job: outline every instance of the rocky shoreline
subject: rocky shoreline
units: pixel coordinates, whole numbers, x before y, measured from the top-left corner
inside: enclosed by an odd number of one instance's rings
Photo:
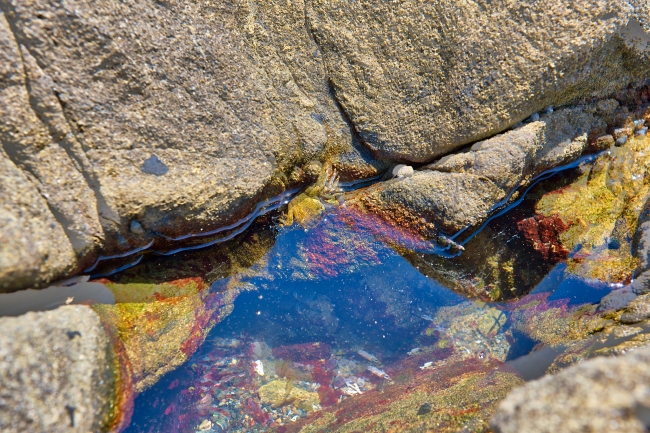
[[[600,171],[619,194],[635,189],[613,224],[633,238],[634,254],[607,265],[606,271],[635,276],[601,302],[596,319],[580,324],[594,333],[644,325],[650,316],[647,300],[648,245],[645,179],[626,180],[626,165],[644,151],[623,146],[644,137],[650,124],[650,7],[643,1],[555,2],[523,6],[481,1],[462,6],[452,1],[437,4],[331,1],[186,3],[181,1],[118,3],[113,1],[56,3],[43,0],[0,0],[0,293],[43,288],[84,272],[101,256],[119,256],[144,245],[174,245],[169,239],[222,228],[242,219],[268,198],[316,182],[322,168],[331,164],[346,182],[384,176],[383,181],[340,196],[347,213],[369,215],[384,226],[401,228],[415,239],[460,247],[447,237],[468,227],[478,227],[497,209],[515,201],[518,193],[545,171],[611,148],[613,166]],[[233,300],[243,290],[235,279],[266,252],[273,240],[258,234],[256,239],[227,246],[218,258],[201,258],[211,272],[208,280],[189,276],[148,284],[93,281],[110,291],[115,301],[98,306],[71,305],[0,320],[0,431],[117,431],[129,422],[133,398],[191,357],[214,326],[232,311]],[[512,391],[490,422],[493,431],[577,431],[581,429],[641,431],[648,426],[644,342],[627,344],[599,354],[623,356],[588,361]],[[559,257],[576,246],[576,240],[559,234],[578,220],[555,201],[546,201],[521,229]],[[454,288],[468,297],[494,301],[518,297],[486,286],[485,292]],[[628,399],[574,400],[568,389],[584,396],[586,388],[626,395]],[[588,278],[599,277],[577,259],[572,270]],[[582,334],[571,349],[584,356],[588,338]],[[391,178],[392,168],[401,163],[415,166]],[[233,280],[215,289],[212,282],[233,276]],[[571,416],[573,407],[590,408],[578,417]],[[545,423],[544,419],[568,419],[573,423]],[[508,381],[520,382],[506,367]],[[490,376],[480,365],[475,374]]]
[[[269,3],[201,5],[179,3],[119,5],[109,2],[61,5],[42,1],[3,1],[0,28],[3,85],[0,102],[4,186],[0,287],[6,292],[31,287],[42,287],[82,271],[101,254],[115,254],[143,245],[158,234],[170,236],[213,229],[236,220],[250,212],[258,202],[291,187],[314,181],[307,167],[312,160],[331,161],[345,180],[373,177],[400,161],[430,162],[465,145],[500,132],[549,107],[562,106],[582,98],[603,97],[630,84],[640,85],[647,77],[647,4],[623,2],[559,2],[550,8],[538,4],[524,8],[487,4],[467,9],[450,3],[436,6],[405,5],[397,10],[370,1],[366,6],[312,1],[280,7]],[[387,44],[378,44],[377,34],[387,38]],[[446,16],[455,16],[454,25],[447,25]]]

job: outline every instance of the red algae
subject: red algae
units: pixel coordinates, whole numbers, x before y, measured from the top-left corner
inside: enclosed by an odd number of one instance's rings
[[[555,262],[564,260],[568,257],[569,251],[562,244],[559,238],[560,234],[566,231],[572,223],[565,224],[563,220],[555,215],[548,216],[540,215],[536,216],[524,219],[517,223],[517,227],[521,231],[528,242],[535,250],[539,251],[545,260],[549,260]]]
[[[312,373],[312,380],[317,383],[323,386],[329,386],[332,380],[334,374],[332,371],[324,369],[324,363],[321,361],[315,363],[313,372]]]
[[[341,392],[335,390],[326,385],[321,385],[318,389],[318,393],[322,407],[330,407],[338,403]]]

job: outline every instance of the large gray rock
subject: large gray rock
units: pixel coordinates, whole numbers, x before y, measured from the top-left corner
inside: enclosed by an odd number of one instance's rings
[[[466,151],[446,156],[435,162],[424,166],[410,178],[390,180],[351,194],[349,200],[362,208],[379,216],[386,221],[429,237],[441,231],[452,234],[463,228],[483,223],[495,208],[506,204],[508,199],[516,188],[522,189],[545,170],[566,164],[579,158],[589,146],[589,135],[594,132],[605,131],[611,122],[619,121],[621,113],[628,113],[626,108],[613,101],[615,107],[608,113],[600,112],[597,104],[588,104],[560,109],[543,116],[539,120],[525,124],[497,136],[476,143]]]
[[[452,0],[429,2],[406,0],[391,2],[372,0],[313,0],[307,4],[313,33],[322,50],[337,97],[361,136],[377,155],[416,162],[425,162],[449,152],[462,145],[494,135],[545,107],[562,105],[587,95],[604,95],[631,82],[647,78],[649,65],[647,38],[648,33],[647,2],[622,0],[527,2],[515,2],[482,0],[472,2]]]
[[[491,426],[496,433],[503,433],[610,432],[617,431],[629,433],[644,432],[650,428],[650,348],[636,350],[631,354],[615,358],[596,358],[568,368],[553,376],[549,376],[528,383],[524,386],[511,392],[501,404],[491,421]]]
[[[0,267],[1,291],[43,286],[50,280],[79,272],[100,253],[122,252],[146,244],[160,234],[175,235],[215,228],[241,218],[260,201],[290,186],[311,181],[306,168],[311,160],[331,161],[345,180],[373,176],[388,168],[382,156],[395,160],[430,161],[469,142],[496,134],[545,106],[614,91],[648,74],[646,2],[560,2],[524,6],[496,3],[345,1],[226,1],[210,3],[179,0],[126,3],[113,1],[0,0],[0,140],[5,157],[27,177],[41,197],[23,206],[49,212],[68,239],[54,245],[45,228],[19,238],[20,244],[40,244],[39,253],[25,253],[26,263],[45,261],[45,252],[71,247],[74,255],[40,275],[32,266]],[[18,221],[26,211],[2,198],[10,219]],[[548,161],[574,157],[579,146],[568,146]],[[0,236],[16,239],[16,230]],[[12,283],[1,276],[11,273]],[[21,263],[12,252],[12,263]]]
[[[29,313],[22,316],[0,318],[0,421],[0,431],[7,433],[42,432],[78,432],[82,433],[108,431],[118,410],[114,405],[116,378],[111,345],[98,316],[87,306],[64,306],[56,310],[39,313]]]
[[[11,162],[26,173],[44,200],[74,249],[76,260],[67,259],[57,274],[70,275],[92,263],[101,248],[107,253],[128,250],[149,242],[156,233],[174,235],[205,230],[232,222],[250,211],[258,201],[285,188],[292,169],[314,159],[334,159],[338,170],[347,178],[373,176],[386,165],[372,157],[353,134],[333,95],[320,52],[306,25],[304,3],[285,4],[227,1],[214,4],[179,1],[122,3],[108,0],[98,2],[33,0],[0,1],[0,142]],[[48,274],[29,280],[32,268],[25,267],[19,283],[5,283],[2,292],[43,284],[53,278]],[[52,249],[58,248],[35,232],[30,240]],[[12,219],[24,210],[13,209]],[[10,271],[0,267],[0,275]]]

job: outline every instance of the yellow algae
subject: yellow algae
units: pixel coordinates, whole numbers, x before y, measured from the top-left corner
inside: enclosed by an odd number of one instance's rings
[[[536,205],[536,212],[547,217],[554,216],[559,217],[569,228],[559,235],[559,240],[563,246],[574,253],[567,261],[568,270],[573,273],[585,277],[609,281],[621,281],[630,277],[638,262],[632,257],[630,241],[636,229],[639,216],[650,190],[648,183],[648,167],[650,163],[650,139],[646,137],[638,137],[629,140],[627,144],[618,148],[614,148],[599,157],[593,166],[589,168],[571,185],[544,195]]]
[[[223,297],[223,306],[218,313],[218,317],[214,317],[216,306],[206,306],[206,299],[209,294],[208,286],[199,279],[195,278],[159,284],[142,284],[138,283],[118,284],[107,282],[106,286],[114,293],[118,303],[114,305],[96,305],[96,309],[105,310],[103,316],[111,318],[110,326],[114,327],[121,341],[132,371],[134,388],[138,393],[152,385],[164,374],[186,361],[203,340],[218,318],[227,315],[232,309],[234,294],[228,293],[219,294]]]
[[[306,188],[304,191],[289,202],[287,213],[281,222],[282,225],[289,226],[293,224],[294,220],[304,227],[308,226],[312,223],[326,210],[323,201],[336,203],[335,196],[341,193],[338,184],[338,175],[329,163],[323,165],[316,183]]]
[[[200,280],[194,279],[186,279],[179,283],[170,283],[154,284],[138,283],[120,284],[109,282],[104,283],[114,294],[116,303],[127,303],[150,302],[159,299],[194,295],[206,287]]]
[[[287,213],[282,222],[283,225],[288,226],[292,225],[294,221],[303,226],[306,226],[321,215],[324,211],[325,207],[319,199],[314,197],[311,197],[303,193],[296,197],[289,203]]]
[[[308,391],[291,385],[285,380],[275,380],[260,387],[258,391],[261,401],[265,404],[269,404],[274,407],[279,407],[285,404],[290,404],[303,410],[312,411],[320,404],[320,399],[318,393]]]

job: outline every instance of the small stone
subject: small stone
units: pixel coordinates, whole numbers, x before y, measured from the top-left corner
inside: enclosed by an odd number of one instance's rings
[[[145,230],[140,223],[136,220],[132,220],[129,227],[130,231],[134,234],[139,235],[141,236],[146,234]]]
[[[141,169],[144,173],[158,176],[162,176],[166,174],[169,170],[169,168],[155,155],[151,155],[148,159],[145,160],[141,167]]]
[[[614,146],[615,142],[614,136],[610,135],[605,135],[603,136],[598,137],[595,143],[595,147],[597,151],[605,150],[609,149]]]
[[[630,130],[627,128],[619,128],[614,130],[614,134],[613,134],[615,139],[618,140],[621,138],[626,137],[626,138],[630,135]]]
[[[401,178],[405,178],[410,177],[412,176],[414,172],[413,167],[402,164],[398,164],[392,171],[393,177]]]
[[[621,323],[632,324],[640,322],[646,319],[650,318],[650,294],[646,294],[638,297],[634,300],[626,307],[625,312],[621,315],[620,320]]]
[[[427,402],[426,402],[420,406],[417,412],[418,417],[419,416],[422,416],[427,414],[431,412],[431,407],[429,403]]]

